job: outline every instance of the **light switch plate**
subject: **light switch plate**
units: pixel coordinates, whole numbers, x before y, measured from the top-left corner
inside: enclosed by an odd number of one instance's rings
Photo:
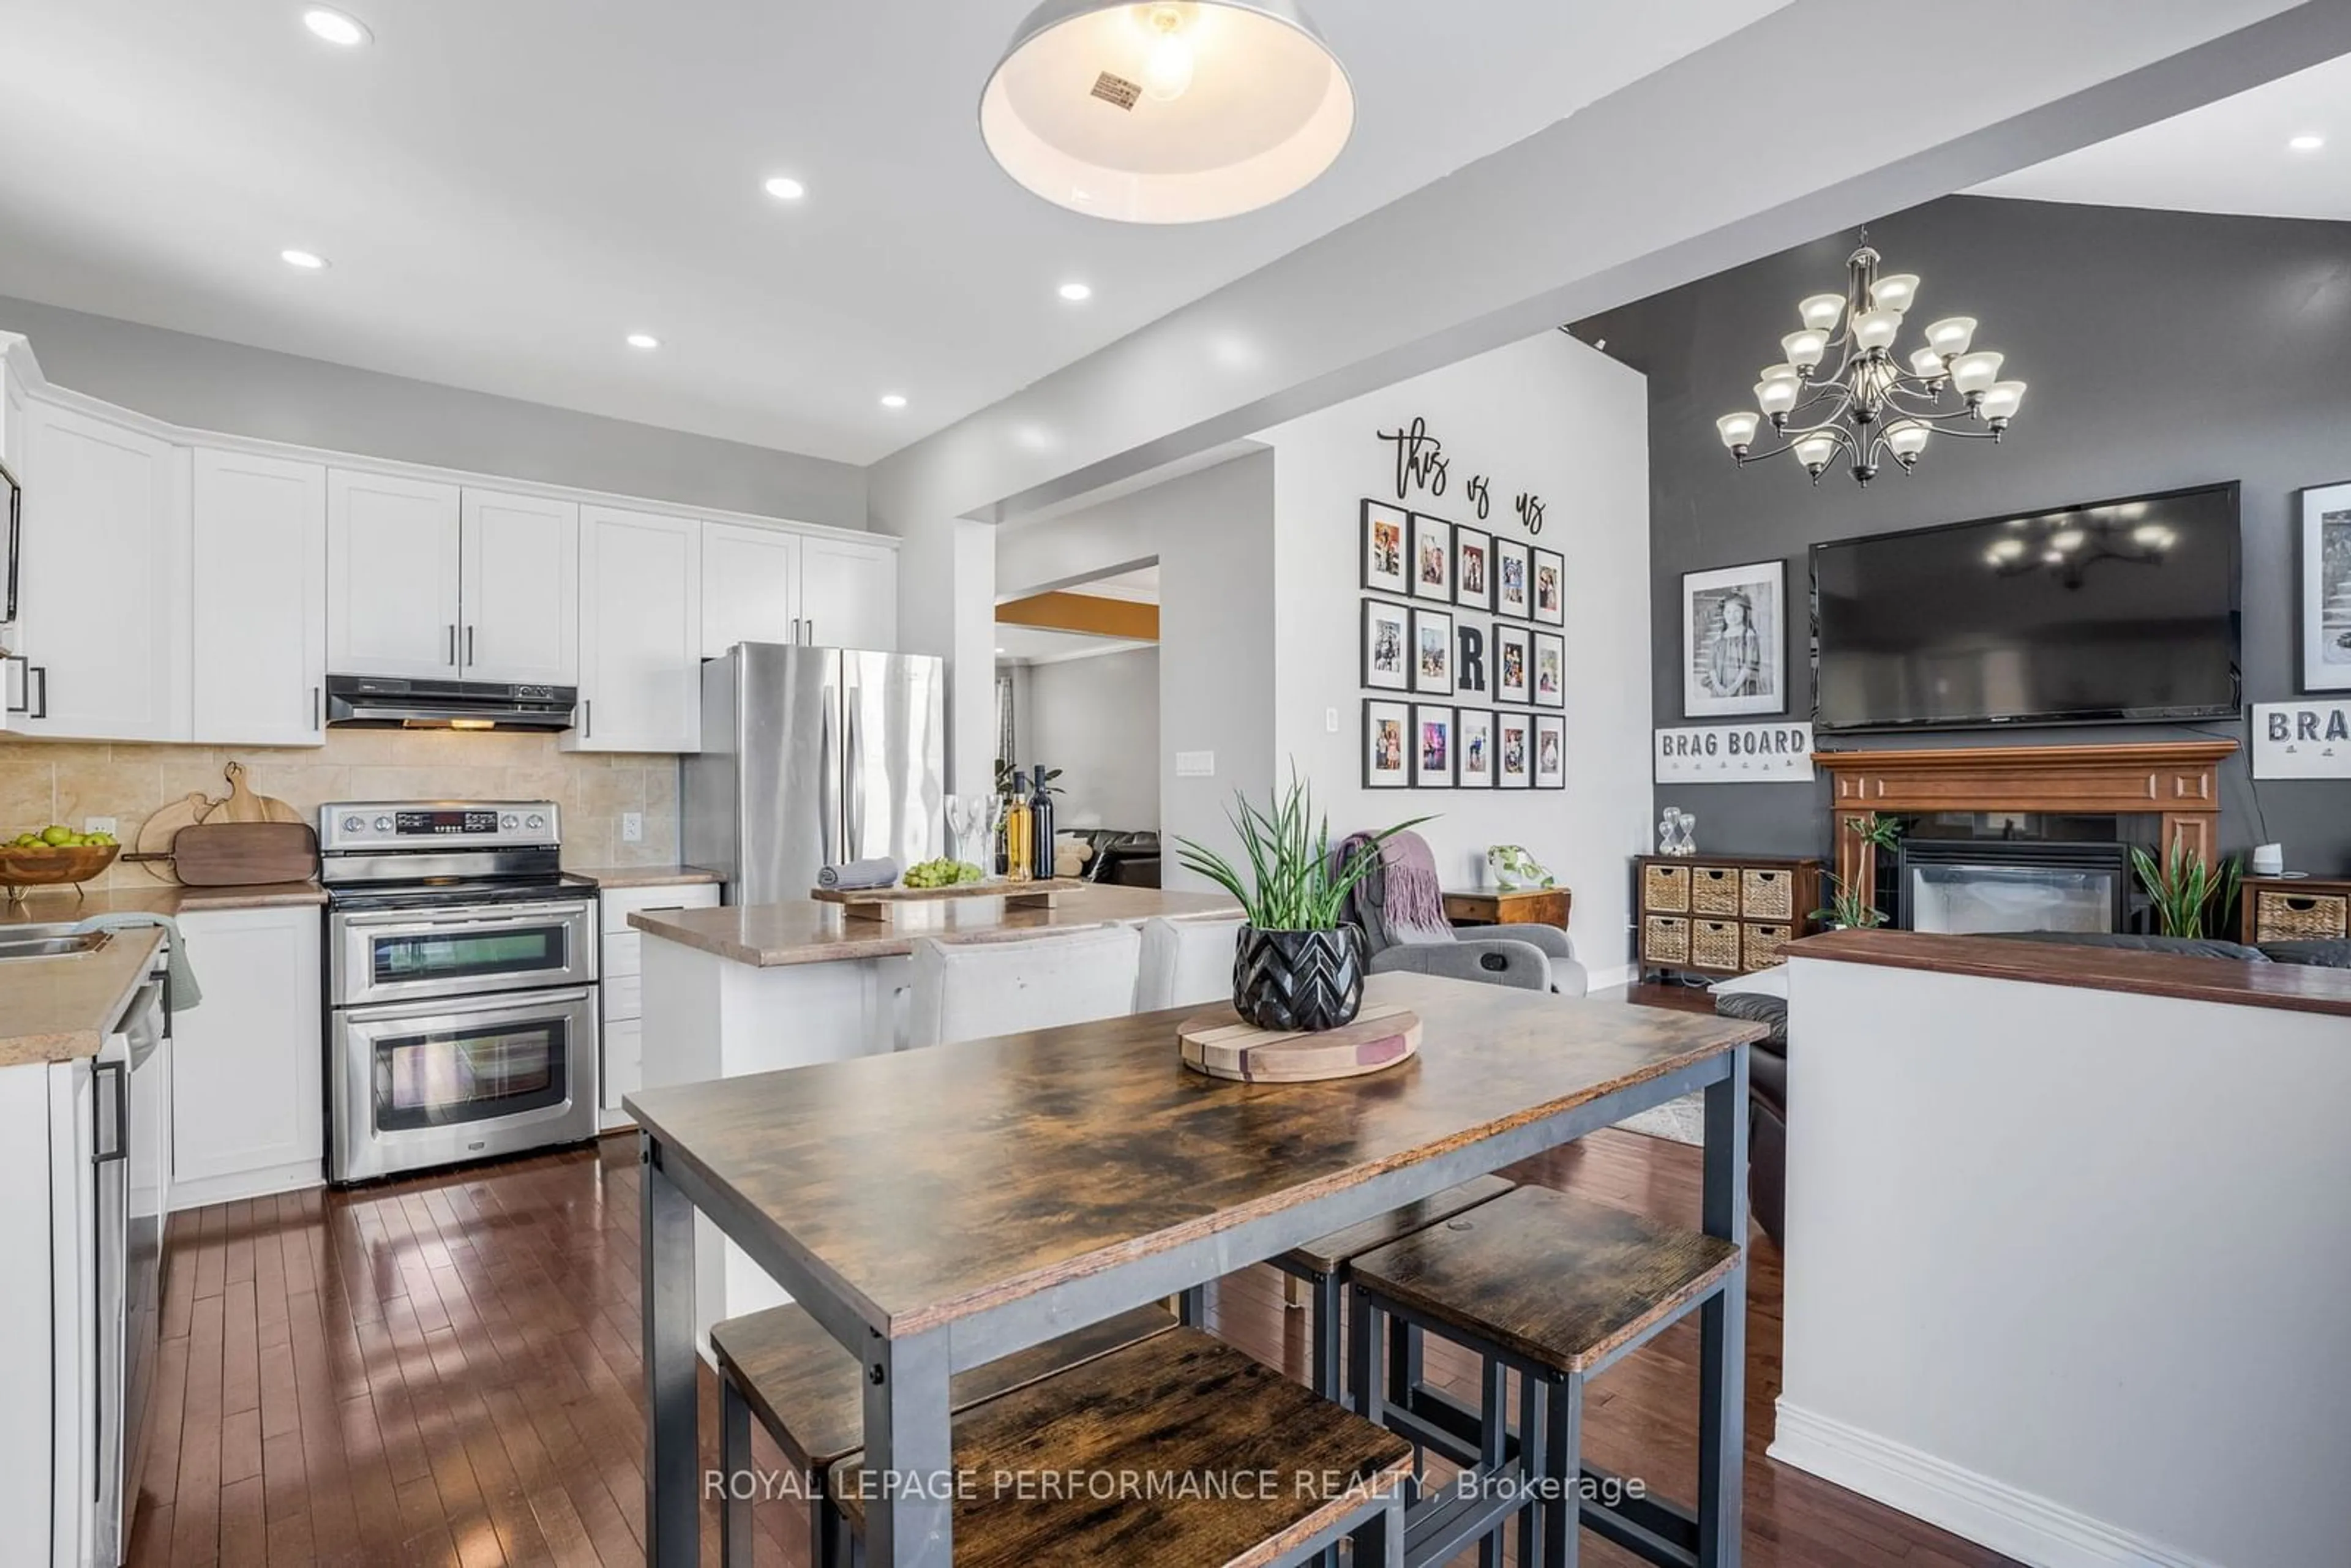
[[[111,834],[117,833],[117,819],[110,816],[92,816],[85,818],[82,831],[85,834],[101,832]]]
[[[643,818],[642,812],[625,811],[621,816],[621,841],[632,843],[640,842],[643,840]]]
[[[1336,734],[1340,732],[1340,713],[1338,707],[1326,708],[1326,733]]]
[[[1176,754],[1176,772],[1179,778],[1207,778],[1216,776],[1216,759],[1214,751],[1180,751]]]

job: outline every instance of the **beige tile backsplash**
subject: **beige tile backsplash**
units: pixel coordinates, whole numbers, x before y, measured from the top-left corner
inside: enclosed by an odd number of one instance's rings
[[[298,749],[0,739],[0,840],[57,821],[79,831],[89,816],[116,818],[119,836],[129,845],[150,812],[194,790],[215,799],[226,796],[225,763],[243,762],[255,792],[282,799],[314,821],[318,806],[330,800],[442,799],[552,799],[562,807],[563,863],[576,867],[668,864],[678,859],[676,765],[673,756],[563,754],[552,735],[334,729],[324,747]],[[156,884],[139,866],[119,862],[108,872],[106,885],[136,888]],[[622,843],[621,814],[632,810],[644,814],[643,841]]]

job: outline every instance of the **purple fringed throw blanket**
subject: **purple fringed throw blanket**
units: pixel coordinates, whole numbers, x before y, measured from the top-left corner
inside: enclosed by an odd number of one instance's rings
[[[1431,850],[1416,833],[1405,832],[1392,836],[1380,846],[1381,867],[1366,875],[1354,893],[1357,901],[1376,915],[1391,943],[1417,945],[1452,942],[1456,938],[1443,910],[1441,888]],[[1341,865],[1349,864],[1353,855],[1371,845],[1370,836],[1356,833],[1341,844]]]

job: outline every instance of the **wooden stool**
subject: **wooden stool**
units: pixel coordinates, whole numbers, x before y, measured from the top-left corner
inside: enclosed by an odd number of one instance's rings
[[[1455,1489],[1451,1496],[1416,1506],[1408,1526],[1416,1561],[1440,1562],[1475,1539],[1498,1562],[1500,1529],[1518,1515],[1521,1568],[1573,1568],[1581,1524],[1650,1561],[1680,1568],[1701,1563],[1698,1521],[1688,1511],[1656,1500],[1624,1498],[1621,1479],[1582,1464],[1580,1448],[1584,1382],[1720,1293],[1741,1263],[1740,1249],[1729,1241],[1537,1187],[1523,1187],[1352,1261],[1351,1388],[1358,1410],[1371,1421],[1392,1422],[1377,1346],[1384,1320],[1391,1316],[1465,1346],[1482,1361],[1479,1441],[1468,1462],[1479,1477],[1500,1484]],[[1520,1375],[1520,1422],[1510,1428],[1506,1380]]]
[[[722,1470],[730,1479],[751,1468],[748,1423],[754,1415],[801,1475],[810,1511],[811,1568],[831,1568],[849,1560],[842,1520],[827,1490],[831,1469],[862,1449],[863,1440],[863,1383],[859,1364],[802,1308],[787,1305],[721,1322],[710,1330],[721,1391]],[[950,1385],[951,1409],[956,1412],[1176,1327],[1174,1317],[1155,1307],[1145,1306],[958,1375]],[[722,1561],[731,1567],[751,1563],[750,1502],[730,1484],[722,1515]]]

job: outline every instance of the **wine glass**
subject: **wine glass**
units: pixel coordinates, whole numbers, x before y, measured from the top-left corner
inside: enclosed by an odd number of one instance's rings
[[[976,823],[981,833],[981,864],[984,881],[997,880],[995,846],[1005,815],[1006,802],[1001,794],[991,792],[973,797],[977,806]]]
[[[950,837],[950,853],[952,858],[959,862],[969,859],[967,851],[968,836],[977,824],[975,813],[976,797],[950,793],[945,800],[946,824]]]

